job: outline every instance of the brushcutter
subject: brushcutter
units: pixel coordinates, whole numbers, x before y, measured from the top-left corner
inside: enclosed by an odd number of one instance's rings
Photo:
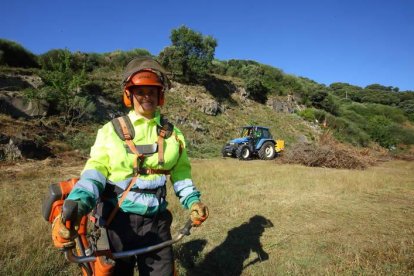
[[[111,275],[114,269],[115,259],[124,258],[147,253],[169,246],[181,240],[184,236],[189,235],[192,227],[192,221],[188,220],[184,226],[173,239],[156,244],[131,250],[118,252],[111,252],[106,228],[96,226],[95,216],[89,216],[90,220],[94,222],[93,230],[88,232],[88,215],[84,215],[81,220],[73,246],[65,247],[62,250],[66,259],[70,262],[77,263],[81,267],[83,275]],[[77,179],[71,179],[60,183],[50,185],[49,190],[49,196],[43,203],[42,212],[44,219],[52,223],[59,214],[63,222],[68,229],[72,229],[74,222],[77,218],[78,206],[76,201],[68,200],[64,200],[77,181]]]

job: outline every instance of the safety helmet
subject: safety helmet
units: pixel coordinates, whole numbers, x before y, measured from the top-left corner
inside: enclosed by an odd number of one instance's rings
[[[123,86],[124,93],[123,94],[123,102],[126,107],[132,107],[133,100],[133,96],[130,90],[131,87],[136,86],[154,86],[159,87],[158,106],[162,106],[164,103],[164,94],[165,90],[169,88],[170,84],[168,79],[166,75],[165,69],[156,61],[149,57],[142,57],[140,58],[136,58],[129,62],[124,73]]]

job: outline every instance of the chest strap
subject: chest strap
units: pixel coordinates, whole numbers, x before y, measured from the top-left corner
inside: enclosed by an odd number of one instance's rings
[[[126,143],[132,153],[135,153],[135,150],[132,149],[133,142],[132,142],[135,136],[135,130],[131,121],[128,116],[123,116],[115,118],[111,121],[115,131],[122,141]],[[164,140],[169,138],[174,132],[174,126],[165,118],[162,115],[160,118],[160,125],[157,125],[157,132],[158,136],[157,140],[158,154],[158,164],[163,166],[164,162]],[[181,144],[180,142],[180,154],[181,152]],[[178,140],[177,136],[175,135],[177,140]]]
[[[133,173],[134,175],[126,189],[123,193],[121,198],[118,200],[117,204],[113,210],[108,218],[106,225],[108,226],[112,221],[126,197],[129,192],[136,181],[140,175],[157,174],[170,174],[170,171],[166,170],[156,169],[148,169],[142,167],[144,162],[145,156],[139,152],[134,143],[133,144],[133,139],[135,134],[134,129],[130,120],[128,116],[123,116],[117,118],[112,121],[114,127],[118,135],[127,145],[130,150],[135,156],[133,166]],[[163,140],[167,133],[166,130],[163,132],[161,143],[161,156],[159,150],[159,163],[164,163],[163,154]]]

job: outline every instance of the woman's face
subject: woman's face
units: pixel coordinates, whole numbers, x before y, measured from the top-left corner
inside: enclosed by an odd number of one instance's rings
[[[153,86],[135,86],[130,88],[130,92],[133,94],[134,108],[135,112],[147,118],[153,118],[158,105],[159,87]]]

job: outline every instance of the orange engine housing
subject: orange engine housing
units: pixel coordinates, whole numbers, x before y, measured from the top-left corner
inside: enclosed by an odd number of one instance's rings
[[[45,220],[51,223],[53,223],[54,220],[61,212],[64,201],[67,197],[79,179],[77,178],[70,178],[72,179],[49,185],[49,193],[43,202],[42,209],[42,214]]]

